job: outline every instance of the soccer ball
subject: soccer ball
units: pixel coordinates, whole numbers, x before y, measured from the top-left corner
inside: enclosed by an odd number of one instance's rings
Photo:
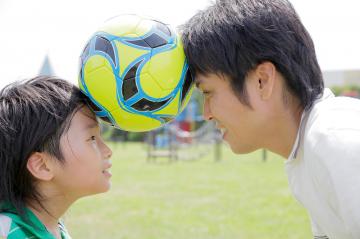
[[[82,91],[91,101],[91,107],[99,118],[122,130],[137,132],[148,131],[159,127],[171,121],[184,109],[190,98],[194,87],[193,82],[184,53],[180,37],[166,24],[134,15],[124,15],[110,19],[93,35],[86,45],[81,55],[80,60],[79,86]]]

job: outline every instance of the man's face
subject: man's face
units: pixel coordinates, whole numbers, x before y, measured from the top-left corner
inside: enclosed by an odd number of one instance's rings
[[[223,138],[230,146],[234,153],[249,153],[261,147],[261,139],[262,127],[264,124],[264,117],[254,107],[251,107],[240,102],[240,101],[233,91],[231,87],[229,79],[215,74],[198,74],[196,77],[197,87],[203,92],[204,100],[203,115],[206,120],[213,120],[216,122],[217,128],[221,130]],[[257,104],[251,104],[252,103],[257,101],[256,96],[251,90],[247,90],[248,100],[252,106]],[[245,85],[246,89],[250,88],[246,80]]]

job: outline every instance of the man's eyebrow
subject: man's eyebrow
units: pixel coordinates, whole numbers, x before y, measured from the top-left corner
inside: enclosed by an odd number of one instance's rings
[[[197,87],[198,89],[201,83],[202,83],[201,80],[200,81],[197,77],[195,80],[196,89]]]

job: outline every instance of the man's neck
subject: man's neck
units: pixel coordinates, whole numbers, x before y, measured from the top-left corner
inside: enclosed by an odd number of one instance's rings
[[[273,128],[268,134],[270,140],[268,140],[269,143],[266,148],[273,152],[277,153],[287,159],[291,153],[292,150],[295,143],[300,125],[303,109],[298,107],[294,107],[293,110],[286,111],[281,113],[277,115],[273,122],[276,122],[273,127]]]

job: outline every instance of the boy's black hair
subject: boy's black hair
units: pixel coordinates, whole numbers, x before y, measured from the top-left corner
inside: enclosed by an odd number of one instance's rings
[[[322,95],[324,85],[321,71],[318,64],[312,39],[300,20],[291,3],[285,0],[217,0],[215,4],[199,12],[181,27],[182,39],[191,70],[194,74],[201,73],[206,75],[207,73],[224,74],[230,78],[232,88],[241,102],[249,105],[244,84],[245,78],[250,70],[254,69],[258,64],[267,61],[272,62],[285,79],[287,88],[299,99],[303,108],[307,109],[311,107],[314,101]]]
[[[41,206],[41,196],[37,190],[35,185],[35,181],[31,174],[27,169],[27,161],[30,155],[35,152],[46,152],[63,162],[63,156],[60,147],[60,138],[69,128],[72,117],[77,110],[86,103],[86,98],[77,87],[66,81],[55,77],[44,76],[40,76],[29,80],[17,82],[8,85],[0,91],[0,201],[0,205],[5,203],[13,206],[20,215],[24,216],[26,202],[29,200],[35,200]]]

